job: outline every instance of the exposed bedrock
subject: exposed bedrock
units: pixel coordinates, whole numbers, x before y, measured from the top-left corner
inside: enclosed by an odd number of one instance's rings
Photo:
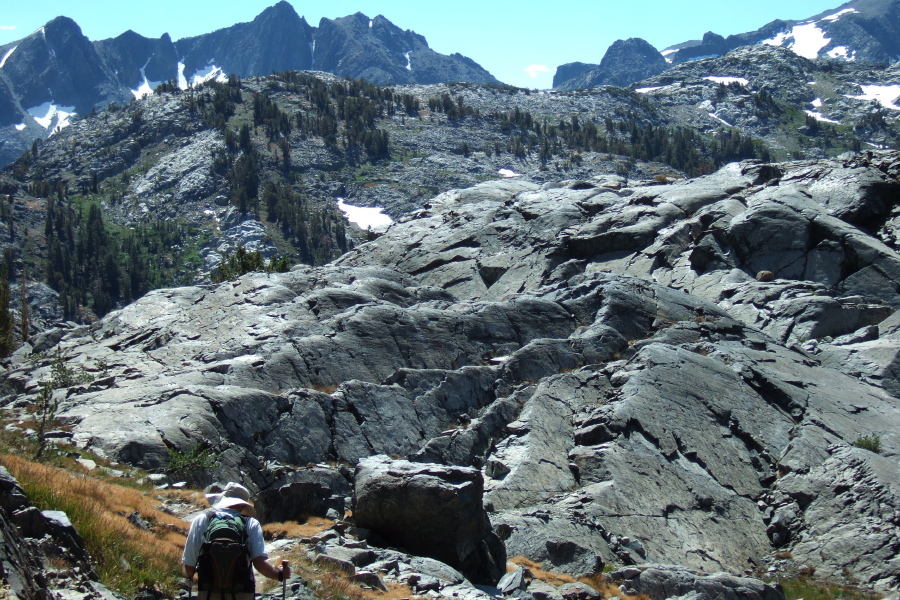
[[[741,572],[781,550],[830,577],[850,576],[883,589],[898,588],[896,458],[900,446],[898,392],[900,254],[896,251],[900,153],[886,152],[818,162],[732,164],[708,177],[666,185],[621,186],[607,177],[543,187],[511,179],[445,193],[374,240],[330,265],[278,274],[251,274],[221,285],[155,291],[90,328],[65,332],[58,347],[96,377],[91,385],[68,388],[62,408],[77,444],[150,469],[165,468],[171,448],[187,453],[200,441],[221,455],[212,478],[236,477],[261,490],[295,483],[292,502],[314,504],[316,512],[339,506],[346,474],[367,456],[382,455],[480,470],[491,522],[510,555],[524,554],[556,570],[584,575],[606,564],[668,563],[699,570]],[[19,391],[9,403],[28,402],[50,365],[15,359],[7,378]],[[862,437],[879,438],[880,454],[852,445]],[[290,464],[331,471],[330,480]]]

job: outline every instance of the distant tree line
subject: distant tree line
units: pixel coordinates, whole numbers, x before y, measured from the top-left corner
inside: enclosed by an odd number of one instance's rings
[[[81,306],[89,308],[98,316],[102,316],[118,305],[133,301],[152,289],[186,283],[187,271],[182,251],[188,242],[197,239],[198,229],[173,220],[159,220],[137,224],[129,228],[115,228],[108,224],[98,203],[89,203],[85,211],[84,204],[76,206],[63,195],[48,197],[45,215],[44,234],[47,241],[47,253],[44,270],[47,283],[60,294],[61,306],[66,319],[76,319]]]
[[[536,153],[543,163],[559,156],[571,157],[573,153],[588,152],[608,153],[628,157],[633,160],[652,161],[667,164],[694,176],[709,173],[728,162],[749,158],[770,159],[769,152],[765,144],[734,129],[719,130],[709,140],[691,128],[657,126],[641,118],[633,112],[616,121],[607,116],[601,124],[590,119],[582,121],[576,114],[552,124],[547,119],[538,120],[529,112],[515,107],[507,112],[494,112],[489,116],[499,124],[502,131],[511,135],[505,149],[520,159]],[[493,150],[498,153],[503,151],[498,143]]]

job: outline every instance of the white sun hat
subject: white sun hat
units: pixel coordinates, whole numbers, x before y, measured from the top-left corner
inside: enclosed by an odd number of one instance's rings
[[[240,484],[233,482],[229,482],[224,487],[218,484],[214,484],[207,488],[205,494],[208,501],[213,509],[231,509],[236,510],[244,515],[254,517],[256,512],[250,501],[250,494],[248,490]]]

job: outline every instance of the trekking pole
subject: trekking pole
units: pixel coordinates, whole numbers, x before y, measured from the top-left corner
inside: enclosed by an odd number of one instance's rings
[[[288,566],[288,561],[283,559],[282,564],[282,575],[283,593],[282,600],[286,600],[286,590],[287,578],[283,575]]]

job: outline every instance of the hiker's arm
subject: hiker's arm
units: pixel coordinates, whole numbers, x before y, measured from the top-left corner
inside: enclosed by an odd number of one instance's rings
[[[282,580],[280,576],[283,570],[283,580],[286,580],[290,577],[290,568],[288,565],[283,569],[272,566],[262,555],[252,560],[254,566],[258,572],[268,578],[276,580]]]
[[[200,550],[202,543],[202,536],[206,529],[208,522],[208,518],[206,514],[200,514],[192,523],[187,538],[182,558],[185,575],[191,580],[195,572]]]

